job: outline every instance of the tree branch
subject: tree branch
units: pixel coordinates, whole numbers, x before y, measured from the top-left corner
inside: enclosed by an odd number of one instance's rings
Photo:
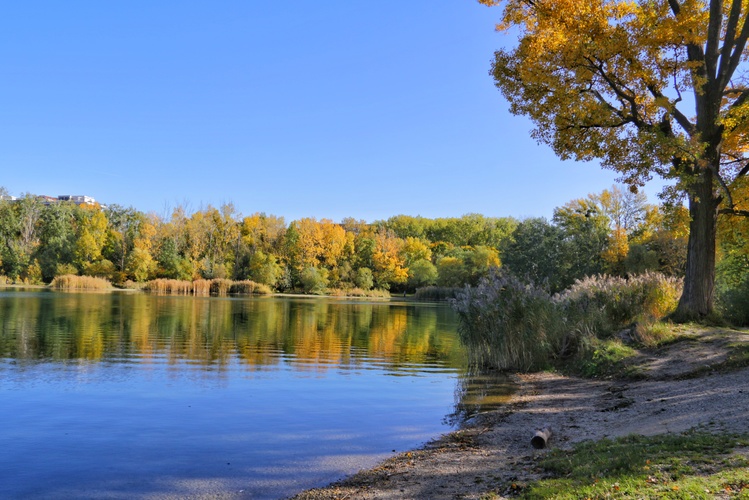
[[[586,57],[591,66],[606,83],[609,87],[617,96],[621,100],[623,105],[626,103],[629,105],[631,116],[631,123],[634,123],[639,129],[647,125],[640,119],[635,98],[624,91],[619,86],[606,72],[603,66],[603,63],[599,61],[594,61],[588,57]]]
[[[740,17],[742,4],[742,0],[733,0],[732,2],[731,9],[725,30],[723,45],[720,57],[720,67],[718,70],[718,81],[723,82],[732,47],[734,46],[736,31]],[[724,88],[724,84],[720,88]],[[727,85],[728,80],[725,80]]]
[[[673,102],[669,99],[670,106],[666,109],[668,112],[687,133],[691,138],[696,132],[696,126],[690,122],[688,118],[679,110]],[[665,96],[652,85],[648,85],[648,89],[655,98],[662,98]]]
[[[736,69],[741,61],[746,44],[749,37],[749,19],[744,15],[744,21],[741,32],[733,45],[733,47],[729,46],[728,49],[734,49],[727,63],[724,67],[723,61],[721,61],[721,71],[719,77],[719,89],[724,89],[727,85]],[[734,2],[738,2],[740,0],[734,0]]]
[[[668,0],[668,2],[673,12],[677,17],[680,13],[681,8],[677,0]]]
[[[725,208],[718,210],[719,215],[720,214],[731,215],[745,217],[749,217],[749,210],[740,210],[732,208]]]
[[[717,79],[717,64],[720,53],[719,46],[722,21],[722,10],[723,4],[722,0],[710,0],[708,28],[705,53],[705,66],[710,80]]]

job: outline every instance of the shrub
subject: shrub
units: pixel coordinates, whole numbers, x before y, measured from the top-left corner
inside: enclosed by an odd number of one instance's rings
[[[749,276],[741,282],[732,286],[727,286],[718,288],[717,293],[717,308],[723,318],[737,326],[744,326],[749,325]]]
[[[597,276],[578,281],[567,290],[552,297],[545,289],[532,284],[525,284],[510,274],[494,273],[474,287],[466,287],[451,302],[460,319],[459,333],[474,367],[518,370],[522,371],[542,369],[550,365],[554,360],[575,358],[574,366],[589,367],[583,372],[601,372],[609,369],[603,366],[617,364],[624,351],[606,339],[623,327],[634,324],[650,325],[675,309],[681,290],[681,281],[656,273],[647,273],[627,279],[607,276]],[[633,329],[636,338],[645,343],[656,343],[668,340],[665,333],[656,328],[639,327]]]
[[[531,284],[524,284],[514,276],[494,271],[490,276],[482,279],[476,287],[466,287],[450,302],[460,318],[459,334],[468,352],[471,364],[480,368],[508,369],[525,371],[547,367],[550,361],[559,352],[563,338],[563,320],[548,291]]]
[[[358,269],[355,278],[355,283],[358,288],[365,290],[369,290],[373,288],[374,284],[373,276],[372,271],[368,268],[364,267]]]
[[[302,271],[300,278],[305,293],[320,294],[324,294],[328,285],[328,273],[327,269],[323,268],[308,267]]]
[[[663,318],[675,310],[681,293],[682,280],[678,278],[668,277],[660,273],[648,272],[628,278],[600,275],[588,277],[577,281],[568,289],[554,296],[554,301],[562,307],[568,324],[592,330],[597,336],[607,336],[627,326],[640,322],[651,323]]]
[[[88,276],[65,275],[54,278],[50,285],[53,288],[59,290],[104,290],[112,288],[111,284],[108,280],[100,278]]]
[[[415,299],[420,300],[442,301],[455,298],[463,289],[459,287],[447,287],[429,286],[416,289],[414,297]]]

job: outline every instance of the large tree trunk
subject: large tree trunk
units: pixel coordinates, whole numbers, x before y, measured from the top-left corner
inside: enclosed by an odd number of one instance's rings
[[[689,207],[691,219],[688,243],[686,270],[683,293],[679,302],[675,316],[677,321],[686,321],[697,320],[711,314],[713,310],[713,296],[715,276],[715,258],[717,215],[717,202],[713,188],[713,175],[709,169],[705,168],[699,170],[699,178],[693,183],[689,192]]]

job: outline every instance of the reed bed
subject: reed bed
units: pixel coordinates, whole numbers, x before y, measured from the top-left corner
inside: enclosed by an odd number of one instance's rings
[[[674,311],[683,285],[681,280],[653,272],[627,278],[604,276],[593,276],[577,282],[567,290],[552,297],[544,287],[525,282],[509,274],[497,272],[481,280],[477,286],[464,288],[451,303],[460,318],[459,332],[472,364],[477,367],[525,371],[545,369],[557,361],[600,357],[603,347],[617,340],[615,334],[626,328],[631,328],[640,343],[656,343],[663,334],[656,329],[641,327],[651,325]]]
[[[191,281],[167,279],[155,279],[146,283],[142,290],[154,293],[160,294],[206,296],[226,296],[230,294],[245,294],[268,295],[273,293],[271,288],[266,285],[247,280],[243,281],[235,281],[223,279],[215,279],[211,280],[201,279]]]
[[[58,290],[65,290],[69,291],[76,290],[107,290],[112,288],[111,284],[108,280],[101,278],[89,276],[63,275],[54,278],[50,285],[51,288]]]
[[[146,283],[143,289],[147,291],[160,294],[183,295],[191,295],[193,292],[193,282],[184,280],[166,279],[161,278],[159,279],[151,280]]]
[[[230,290],[233,283],[231,280],[226,279],[222,279],[216,278],[211,281],[210,286],[210,294],[214,296],[227,296]]]
[[[389,298],[392,296],[388,290],[376,289],[365,290],[361,288],[356,287],[348,289],[329,289],[326,294],[335,297],[358,297],[381,298]]]
[[[195,296],[210,296],[211,294],[212,281],[203,279],[199,279],[192,282],[192,291]]]
[[[6,276],[2,275],[0,275],[0,285],[12,284],[12,280]]]
[[[248,280],[241,281],[236,281],[232,282],[229,293],[234,294],[244,294],[248,295],[252,294],[257,295],[269,295],[273,293],[272,289],[268,285]]]

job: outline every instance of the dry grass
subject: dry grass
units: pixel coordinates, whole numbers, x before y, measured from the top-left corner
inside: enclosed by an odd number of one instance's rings
[[[211,281],[210,288],[210,294],[214,296],[226,296],[229,294],[233,281],[226,279],[222,279],[216,278]]]
[[[192,282],[192,288],[194,296],[210,296],[211,292],[211,280],[200,279]]]
[[[162,294],[185,295],[189,295],[193,293],[193,282],[189,281],[170,279],[156,279],[147,282],[143,289],[147,291]]]
[[[391,297],[390,291],[377,289],[366,290],[356,287],[348,289],[329,289],[326,294],[335,297],[360,297],[383,298],[387,298]]]
[[[143,289],[150,292],[161,294],[183,295],[206,296],[226,296],[230,294],[258,294],[267,295],[273,293],[270,287],[266,285],[253,282],[248,280],[242,281],[235,281],[223,279],[217,279],[209,280],[201,279],[193,281],[188,281],[168,279],[155,279],[146,283]]]
[[[54,277],[50,285],[53,289],[60,290],[107,290],[112,288],[111,283],[106,279],[88,276],[66,275]]]
[[[242,294],[269,295],[273,293],[272,289],[268,285],[248,280],[238,281],[232,282],[229,293],[234,294]]]

